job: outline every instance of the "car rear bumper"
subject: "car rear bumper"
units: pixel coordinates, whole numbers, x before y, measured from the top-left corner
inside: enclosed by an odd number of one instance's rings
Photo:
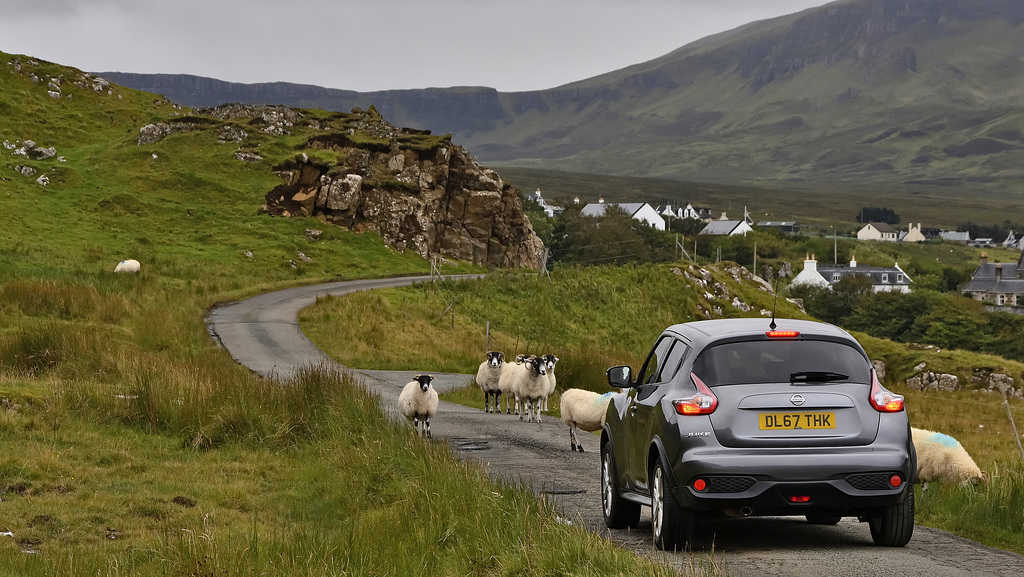
[[[745,514],[778,515],[801,515],[810,512],[830,511],[847,514],[855,514],[867,509],[896,503],[913,478],[912,461],[905,449],[884,449],[876,447],[867,453],[861,448],[810,451],[748,452],[714,451],[704,455],[702,451],[693,451],[674,468],[674,495],[681,506],[697,510],[730,510],[745,509]],[[698,491],[693,485],[698,478],[704,480],[704,490]],[[895,488],[889,480],[897,475],[901,482]]]

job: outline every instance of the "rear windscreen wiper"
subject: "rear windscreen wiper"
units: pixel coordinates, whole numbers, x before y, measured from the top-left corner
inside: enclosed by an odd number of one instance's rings
[[[801,371],[790,374],[790,382],[824,382],[849,379],[848,375],[827,371]]]

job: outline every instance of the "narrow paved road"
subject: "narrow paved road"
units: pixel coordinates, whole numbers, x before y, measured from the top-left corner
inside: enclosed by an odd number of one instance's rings
[[[909,576],[932,577],[1024,577],[1024,557],[987,547],[937,530],[917,526],[912,542],[905,548],[880,548],[873,545],[866,525],[846,518],[837,526],[815,526],[795,518],[753,518],[721,521],[712,526],[716,532],[714,551],[695,554],[665,554],[653,548],[647,511],[644,524],[634,531],[611,531],[604,527],[600,509],[598,436],[580,434],[586,453],[569,452],[568,431],[557,419],[547,416],[541,424],[528,424],[509,414],[486,414],[481,410],[443,402],[432,424],[435,439],[445,439],[460,457],[477,462],[492,475],[529,484],[537,494],[551,501],[565,521],[581,524],[626,548],[680,568],[713,563],[732,577],[788,576],[803,577],[902,577]],[[338,282],[276,291],[213,309],[207,320],[209,330],[238,362],[266,378],[287,379],[302,367],[325,365],[349,371],[329,358],[303,334],[297,323],[298,311],[325,295],[336,296],[362,290],[394,287],[429,281],[429,277],[409,277],[389,279]],[[390,414],[397,416],[395,405],[401,388],[415,372],[411,371],[355,371],[370,389],[378,393]],[[435,373],[439,391],[465,386],[473,376]]]

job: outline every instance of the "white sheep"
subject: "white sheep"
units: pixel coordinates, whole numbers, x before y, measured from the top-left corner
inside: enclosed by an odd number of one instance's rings
[[[975,485],[980,481],[988,481],[988,475],[979,468],[961,444],[954,438],[948,435],[923,429],[911,428],[913,442],[917,456],[917,479],[924,484],[923,489],[927,489],[929,481],[970,483]]]
[[[549,382],[545,398],[544,396],[542,411],[548,411],[548,399],[553,392],[555,391],[557,383],[554,371],[556,364],[559,360],[559,358],[552,354],[548,354],[543,357],[546,363],[546,369]]]
[[[514,398],[512,391],[512,385],[521,371],[525,369],[524,361],[528,356],[521,354],[515,357],[515,363],[509,363],[507,362],[502,365],[502,369],[498,384],[499,392],[499,397],[504,396],[506,403],[506,415],[512,412]],[[517,415],[519,411],[517,404],[515,408]],[[501,411],[499,406],[498,412]]]
[[[600,394],[588,390],[572,388],[563,392],[560,399],[561,420],[570,428],[570,443],[572,451],[584,452],[583,446],[578,443],[575,432],[577,428],[590,432],[600,430],[604,424],[608,405],[614,392]]]
[[[416,375],[410,382],[405,385],[399,397],[398,402],[399,412],[409,420],[413,422],[414,428],[421,435],[425,434],[427,438],[431,438],[430,418],[435,415],[439,404],[438,395],[431,383],[435,378],[431,375]],[[424,423],[423,432],[420,431],[420,420]]]
[[[483,392],[485,396],[485,412],[489,412],[500,413],[500,405],[501,391],[499,387],[499,381],[504,364],[504,356],[502,352],[494,351],[486,353],[487,357],[479,366],[476,378],[476,382]],[[493,397],[493,403],[490,402]]]
[[[113,271],[116,273],[139,273],[141,267],[140,262],[134,259],[129,259],[120,261]]]
[[[519,417],[522,421],[524,414],[529,416],[527,422],[532,422],[535,418],[538,423],[541,423],[540,406],[546,394],[548,383],[546,372],[546,363],[542,357],[531,356],[524,361],[524,369],[519,372],[512,384],[512,392],[516,399],[516,405],[522,407]]]

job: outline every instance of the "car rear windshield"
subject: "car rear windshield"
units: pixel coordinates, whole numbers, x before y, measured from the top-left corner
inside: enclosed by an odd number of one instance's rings
[[[754,341],[725,343],[706,348],[694,362],[693,371],[709,386],[740,384],[797,382],[845,382],[870,383],[870,365],[865,357],[855,348],[838,342],[810,340],[760,340]]]

